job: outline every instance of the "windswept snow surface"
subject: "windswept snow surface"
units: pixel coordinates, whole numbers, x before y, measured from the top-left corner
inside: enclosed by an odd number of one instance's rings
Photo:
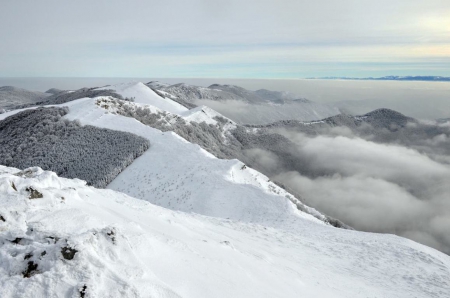
[[[364,233],[333,228],[299,218],[302,229],[294,232],[251,223],[247,223],[168,210],[111,190],[101,190],[86,186],[82,180],[59,178],[54,173],[31,168],[24,171],[0,166],[0,297],[82,297],[81,292],[87,297],[394,297],[447,297],[450,290],[450,257],[435,250],[396,236]],[[42,194],[42,198],[30,199],[30,187]]]
[[[115,84],[117,85],[107,86],[99,89],[113,90],[124,97],[133,98],[135,102],[154,106],[158,108],[178,115],[183,112],[186,112],[188,109],[174,101],[168,98],[163,98],[157,94],[151,89],[142,83],[140,82],[129,82],[131,83]]]

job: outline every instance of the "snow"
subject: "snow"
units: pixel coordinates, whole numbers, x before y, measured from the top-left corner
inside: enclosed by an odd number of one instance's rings
[[[21,175],[14,175],[18,170],[0,166],[0,214],[6,221],[0,220],[0,297],[80,297],[80,291],[86,286],[87,297],[300,297],[447,297],[450,290],[450,257],[433,249],[397,236],[367,233],[334,228],[294,207],[295,198],[271,182],[267,177],[235,160],[221,160],[171,132],[164,133],[143,124],[134,119],[114,114],[96,105],[97,99],[85,98],[62,104],[69,107],[68,120],[78,119],[82,124],[135,133],[149,140],[152,146],[113,180],[105,190],[88,187],[82,181],[59,178],[53,173],[34,168]],[[195,121],[214,117],[214,111],[202,107],[192,110],[165,110],[161,96],[159,101],[140,84],[115,86],[114,90],[127,97],[136,97],[137,103],[155,106],[155,111],[164,110]],[[63,246],[78,250],[73,260],[66,260],[61,253]],[[35,274],[28,278],[22,277],[30,261],[38,265]],[[29,199],[29,186],[44,194],[42,199]],[[24,240],[13,243],[18,237]],[[178,106],[170,104],[171,109]]]
[[[146,104],[154,106],[158,108],[178,115],[188,110],[188,109],[177,103],[167,98],[163,98],[158,95],[152,90],[141,82],[131,82],[129,83],[125,83],[108,86],[98,89],[108,89],[113,90],[124,97],[133,98],[136,103]]]
[[[449,297],[450,257],[435,250],[396,236],[365,233],[328,227],[299,217],[301,230],[288,231],[256,224],[204,216],[165,209],[111,190],[101,190],[86,186],[82,181],[59,178],[54,173],[32,168],[27,175],[13,175],[20,170],[0,166],[0,213],[6,221],[0,221],[0,297],[80,297],[80,291],[86,285],[86,297],[300,297],[367,297]],[[29,199],[29,192],[25,189],[31,186],[42,193],[44,198]],[[22,277],[29,261],[37,265],[37,271],[32,271],[29,278]],[[66,259],[61,252],[66,246],[77,251],[72,259]]]
[[[164,207],[189,212],[193,212],[205,215],[251,222],[269,222],[273,225],[278,226],[285,221],[292,221],[299,216],[308,218],[312,221],[320,222],[310,215],[301,212],[282,194],[276,194],[282,191],[279,187],[273,184],[270,188],[268,184],[258,188],[247,181],[231,181],[229,177],[231,169],[237,165],[242,167],[242,162],[235,160],[222,160],[216,158],[197,145],[191,144],[174,133],[170,132],[164,133],[143,124],[132,118],[108,113],[95,104],[96,99],[83,99],[66,103],[69,107],[69,113],[64,117],[70,120],[78,119],[83,125],[90,125],[122,131],[131,132],[148,139],[151,145],[150,149],[137,159],[121,173],[109,184],[108,188],[123,192],[133,197],[145,200]],[[265,181],[269,179],[264,176]]]
[[[236,123],[228,118],[219,113],[212,109],[206,106],[200,106],[187,111],[182,114],[183,119],[189,122],[195,122],[199,123],[204,122],[208,124],[217,125],[217,120],[213,119],[216,117],[220,117],[228,121],[223,126],[223,131],[226,132],[236,128]]]
[[[199,106],[201,107],[194,108],[184,113],[183,116],[184,119],[189,122],[193,121],[198,123],[205,122],[209,124],[217,125],[217,121],[213,119],[215,116],[219,116],[220,114],[215,112],[215,111],[205,106]]]
[[[165,91],[164,91],[157,89],[155,89],[166,97],[171,98],[177,98],[177,96],[171,94]]]

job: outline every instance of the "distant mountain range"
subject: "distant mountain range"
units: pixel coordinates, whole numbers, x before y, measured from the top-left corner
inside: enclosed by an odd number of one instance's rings
[[[16,87],[10,86],[2,86],[0,89],[0,111],[11,109],[18,105],[29,104],[33,104],[43,100],[51,95],[50,93],[44,93],[35,91],[31,91]]]
[[[197,106],[206,105],[226,116],[241,124],[264,124],[284,120],[288,120],[292,119],[304,121],[318,120],[335,115],[340,114],[340,109],[331,105],[314,102],[292,93],[284,91],[273,91],[265,89],[261,89],[254,91],[233,85],[229,85],[213,84],[208,87],[195,86],[182,83],[171,85],[155,81],[145,84],[162,97],[166,97],[190,109]]]
[[[431,81],[450,82],[450,77],[436,76],[385,76],[381,77],[368,77],[364,78],[346,77],[312,77],[307,79],[318,79],[339,80],[378,80],[399,81]]]
[[[261,89],[253,91],[234,85],[229,85],[213,84],[208,87],[204,87],[189,85],[184,83],[180,83],[172,85],[165,84],[157,81],[152,81],[146,84],[148,87],[169,93],[188,102],[192,102],[196,100],[215,100],[219,101],[228,100],[239,100],[247,103],[258,104],[271,103],[282,104],[294,101],[305,102],[310,102],[309,100],[300,97],[292,93],[284,91],[272,91],[265,89]]]

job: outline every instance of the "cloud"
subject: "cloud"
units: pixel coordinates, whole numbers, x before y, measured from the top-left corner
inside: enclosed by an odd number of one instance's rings
[[[380,179],[356,175],[348,177],[343,177],[337,174],[331,176],[312,179],[303,176],[296,172],[288,172],[277,176],[276,178],[286,183],[306,198],[306,202],[316,207],[324,212],[342,220],[350,225],[366,231],[387,232],[393,232],[393,227],[406,226],[411,229],[413,221],[418,221],[423,210],[426,210],[426,203],[414,197],[404,189],[393,183]]]
[[[252,149],[243,150],[243,154],[252,162],[258,165],[260,171],[264,173],[276,173],[280,171],[280,160],[277,155],[269,151],[263,149],[257,148]]]
[[[270,178],[282,183],[299,195],[305,203],[360,230],[371,232],[393,233],[425,244],[450,254],[450,183],[450,167],[412,149],[397,145],[380,144],[359,138],[348,131],[333,130],[333,133],[343,132],[346,136],[334,135],[312,137],[299,133],[281,132],[297,145],[297,159],[304,161],[305,166],[294,171],[290,169],[277,169],[278,174]],[[258,150],[250,152],[263,166],[273,170],[279,162],[279,157],[268,151]]]

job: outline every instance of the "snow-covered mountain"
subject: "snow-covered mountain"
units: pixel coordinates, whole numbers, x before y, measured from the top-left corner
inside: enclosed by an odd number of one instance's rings
[[[118,107],[114,105],[115,100],[111,97],[100,96],[95,98],[84,98],[67,102],[60,106],[68,107],[68,112],[62,119],[78,122],[82,124],[117,131],[131,133],[149,140],[151,148],[145,152],[134,162],[120,173],[108,186],[139,198],[173,209],[229,218],[243,219],[249,213],[250,218],[256,216],[247,208],[253,208],[251,204],[234,195],[234,189],[227,184],[233,185],[235,177],[244,177],[236,183],[257,186],[264,193],[281,198],[282,207],[270,206],[274,201],[266,206],[265,215],[259,214],[255,217],[263,218],[274,212],[274,217],[284,217],[276,210],[285,209],[286,204],[305,211],[324,221],[329,222],[326,217],[313,209],[305,206],[294,197],[272,182],[265,176],[249,168],[244,167],[243,163],[236,160],[218,159],[197,145],[190,143],[171,131],[162,132],[131,117],[118,116]],[[219,122],[214,118],[221,115],[206,107],[189,110],[168,99],[163,99],[142,83],[130,83],[105,87],[123,97],[133,98],[136,102],[120,101],[119,105],[145,106],[154,117],[165,116],[160,120],[167,125],[181,120],[194,124],[204,122],[214,126]],[[240,211],[234,208],[225,209],[215,208],[225,202],[235,201],[243,203],[244,210]],[[200,181],[214,186],[199,193],[195,184],[186,181]],[[244,195],[251,201],[257,202],[262,193]],[[16,110],[0,115],[0,121],[22,111]],[[236,125],[232,121],[221,126],[224,133]],[[246,169],[245,174],[238,174],[240,168]],[[165,131],[163,124],[158,127]],[[146,114],[139,110],[137,114]],[[149,167],[152,163],[158,167]],[[222,180],[224,185],[219,187]],[[173,112],[162,109],[167,108]],[[206,202],[205,195],[209,198]]]
[[[18,105],[30,103],[32,104],[36,102],[40,101],[51,95],[50,93],[45,93],[34,91],[29,91],[24,89],[11,86],[4,86],[0,88],[0,113],[13,108]]]
[[[286,103],[290,101],[297,101],[306,103],[311,101],[304,98],[300,98],[296,95],[292,93],[285,91],[272,91],[265,89],[260,89],[255,91],[259,96],[269,101],[271,101],[277,103]]]
[[[150,147],[119,173],[104,190],[86,186],[83,181],[60,178],[53,173],[34,168],[22,171],[0,166],[0,297],[43,297],[63,295],[73,297],[296,297],[300,294],[309,297],[445,297],[450,290],[450,257],[435,250],[398,236],[367,233],[333,227],[326,216],[302,203],[298,199],[265,176],[236,159],[219,159],[210,153],[235,154],[225,150],[227,144],[232,148],[233,139],[251,144],[257,141],[235,122],[206,107],[188,108],[157,93],[140,82],[103,87],[111,94],[80,98],[54,105],[69,108],[63,119],[87,126],[134,134],[150,142]],[[20,113],[24,110],[16,110],[0,115],[0,121]],[[230,133],[238,127],[243,131],[237,135]],[[95,87],[90,93],[104,91]],[[188,140],[194,141],[208,149],[204,149]]]
[[[390,130],[392,130],[406,127],[408,123],[413,124],[419,123],[419,121],[413,118],[404,115],[396,111],[390,109],[382,108],[362,115],[352,116],[354,115],[342,114],[315,121],[303,121],[293,120],[279,121],[265,125],[249,125],[249,127],[262,128],[296,128],[300,129],[305,128],[310,128],[346,126],[352,128],[359,127],[364,124],[370,124],[372,128],[379,129],[384,128]]]
[[[332,77],[310,78],[313,79],[319,79],[340,80],[367,80],[388,81],[429,81],[442,82],[446,82],[450,81],[450,77],[438,76],[399,76],[389,75],[391,76],[375,77],[356,78],[354,77]]]
[[[217,101],[234,99],[235,100],[248,100],[241,96],[225,91],[223,91],[217,88],[205,87],[190,85],[184,83],[180,83],[171,85],[162,85],[159,83],[151,82],[146,85],[148,86],[157,89],[157,90],[166,92],[184,100],[194,102],[199,99],[219,100]]]
[[[169,93],[185,100],[194,102],[201,99],[222,101],[227,100],[239,100],[247,103],[260,104],[277,102],[275,103],[283,103],[287,101],[300,101],[307,102],[307,100],[299,97],[292,93],[288,92],[272,91],[265,89],[261,89],[253,91],[234,85],[229,85],[213,84],[208,87],[202,87],[190,85],[184,83],[180,83],[171,85],[162,83],[157,81],[152,81],[146,84],[152,88]]]
[[[445,125],[445,119],[440,121],[421,121],[404,115],[391,109],[381,108],[365,114],[356,116],[344,114],[337,115],[320,120],[307,122],[294,120],[280,121],[265,125],[252,125],[247,127],[254,128],[264,131],[276,131],[282,129],[290,131],[305,133],[311,135],[319,135],[328,134],[332,128],[344,127],[350,129],[356,136],[381,143],[385,143],[402,144],[408,147],[416,147],[422,151],[427,147],[431,146],[437,149],[436,144],[427,144],[428,140],[441,137],[445,142],[448,138],[449,132]],[[446,154],[450,154],[450,148],[444,148]]]
[[[448,282],[450,265],[449,256],[400,237],[364,233],[327,227],[313,219],[297,214],[291,228],[281,222],[274,227],[272,218],[261,219],[259,223],[239,221],[168,210],[118,192],[87,187],[83,181],[60,178],[53,173],[31,168],[22,171],[12,168],[0,167],[0,292],[2,297],[160,297],[298,297],[299,293],[306,297],[438,297],[445,297],[450,289]]]
[[[238,86],[214,84],[207,87],[202,87],[190,85],[182,83],[171,85],[153,81],[146,84],[157,92],[163,92],[162,95],[182,104],[187,103],[198,105],[206,105],[214,109],[237,122],[243,124],[265,124],[281,120],[295,119],[305,121],[322,119],[334,115],[340,114],[339,109],[329,105],[316,103],[288,92],[273,91],[262,89],[254,91],[248,90]]]

